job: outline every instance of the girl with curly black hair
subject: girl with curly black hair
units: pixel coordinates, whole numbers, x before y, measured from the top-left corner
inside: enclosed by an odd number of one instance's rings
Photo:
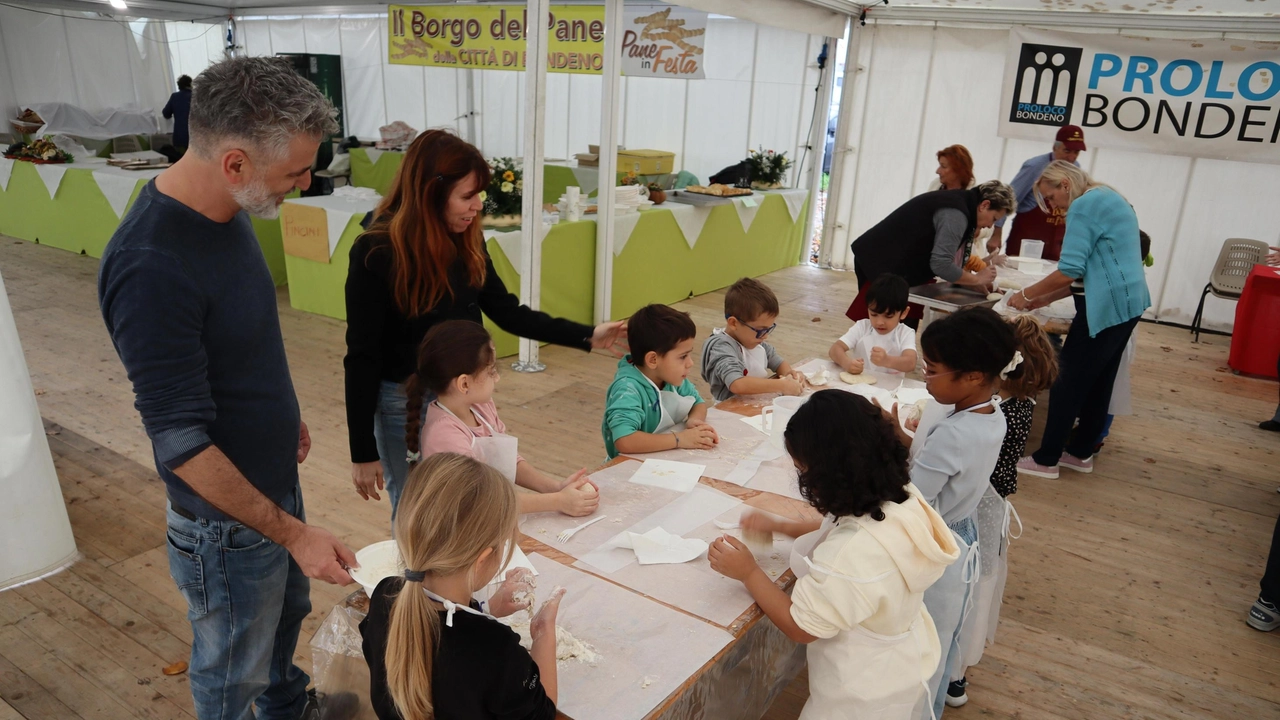
[[[743,531],[778,532],[795,538],[790,566],[798,579],[790,598],[758,567],[749,548],[728,535],[716,541],[708,551],[712,569],[742,582],[765,613],[789,638],[807,645],[810,693],[803,717],[872,717],[894,720],[911,719],[941,656],[936,630],[922,602],[924,592],[960,554],[941,516],[927,503],[909,479],[906,450],[895,438],[893,425],[864,397],[838,390],[817,391],[790,419],[785,434],[786,446],[798,471],[801,495],[826,517],[820,521],[779,521],[769,516],[744,514]]]

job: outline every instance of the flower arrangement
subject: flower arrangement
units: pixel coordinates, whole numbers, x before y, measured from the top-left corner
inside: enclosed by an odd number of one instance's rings
[[[485,191],[485,195],[483,213],[487,217],[520,216],[522,209],[523,172],[520,165],[510,157],[490,159],[492,175],[491,181]]]
[[[628,171],[619,183],[622,186],[632,186],[640,184],[640,179],[634,171]]]
[[[787,157],[785,152],[780,153],[770,150],[757,149],[759,150],[750,150],[746,161],[750,169],[750,178],[754,186],[771,187],[780,185],[787,171],[792,166],[792,161]]]
[[[7,147],[4,153],[5,157],[31,162],[42,163],[70,163],[74,161],[74,157],[69,153],[57,147],[55,143],[47,137],[36,139],[29,143],[16,143]]]

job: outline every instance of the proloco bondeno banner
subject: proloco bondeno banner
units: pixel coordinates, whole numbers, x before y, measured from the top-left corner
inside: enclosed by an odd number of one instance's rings
[[[1177,40],[1090,34],[1075,34],[1015,28],[1011,31],[1002,95],[1000,136],[1036,140],[1053,139],[1053,128],[1069,123],[1083,127],[1089,147],[1103,147],[1254,162],[1280,163],[1280,43],[1213,39]]]
[[[525,69],[525,29],[528,14],[525,6],[455,5],[419,6],[391,5],[388,14],[388,55],[389,63],[474,69],[521,71]],[[622,75],[633,76],[697,79],[704,78],[703,64],[707,13],[669,6],[627,6],[624,14],[622,44]],[[604,8],[600,5],[552,5],[548,30],[548,71],[565,73],[600,74],[603,66]]]

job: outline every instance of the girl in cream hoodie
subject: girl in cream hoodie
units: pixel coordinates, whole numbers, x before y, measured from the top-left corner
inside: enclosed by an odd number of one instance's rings
[[[906,450],[895,440],[894,427],[863,397],[837,390],[816,392],[792,417],[785,432],[786,446],[799,473],[800,492],[826,519],[819,521],[780,522],[761,515],[743,515],[743,530],[779,532],[796,538],[790,566],[798,579],[790,598],[757,565],[749,549],[735,538],[723,537],[710,546],[711,568],[742,582],[765,613],[789,638],[808,645],[810,696],[800,720],[906,720],[913,717],[942,654],[934,624],[923,604],[923,593],[960,554],[947,524],[909,481]]]

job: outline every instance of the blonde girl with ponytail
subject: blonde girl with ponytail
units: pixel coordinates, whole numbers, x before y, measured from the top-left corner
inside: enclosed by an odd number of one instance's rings
[[[411,471],[399,504],[394,534],[405,566],[403,575],[382,580],[371,598],[369,614],[361,624],[364,653],[371,670],[371,698],[379,720],[444,720],[448,718],[517,718],[539,720],[554,718],[557,692],[555,622],[562,589],[554,592],[531,621],[532,649],[525,651],[514,631],[481,610],[471,595],[487,585],[509,560],[510,549],[518,539],[515,489],[495,469],[466,456],[442,452],[425,459]]]

